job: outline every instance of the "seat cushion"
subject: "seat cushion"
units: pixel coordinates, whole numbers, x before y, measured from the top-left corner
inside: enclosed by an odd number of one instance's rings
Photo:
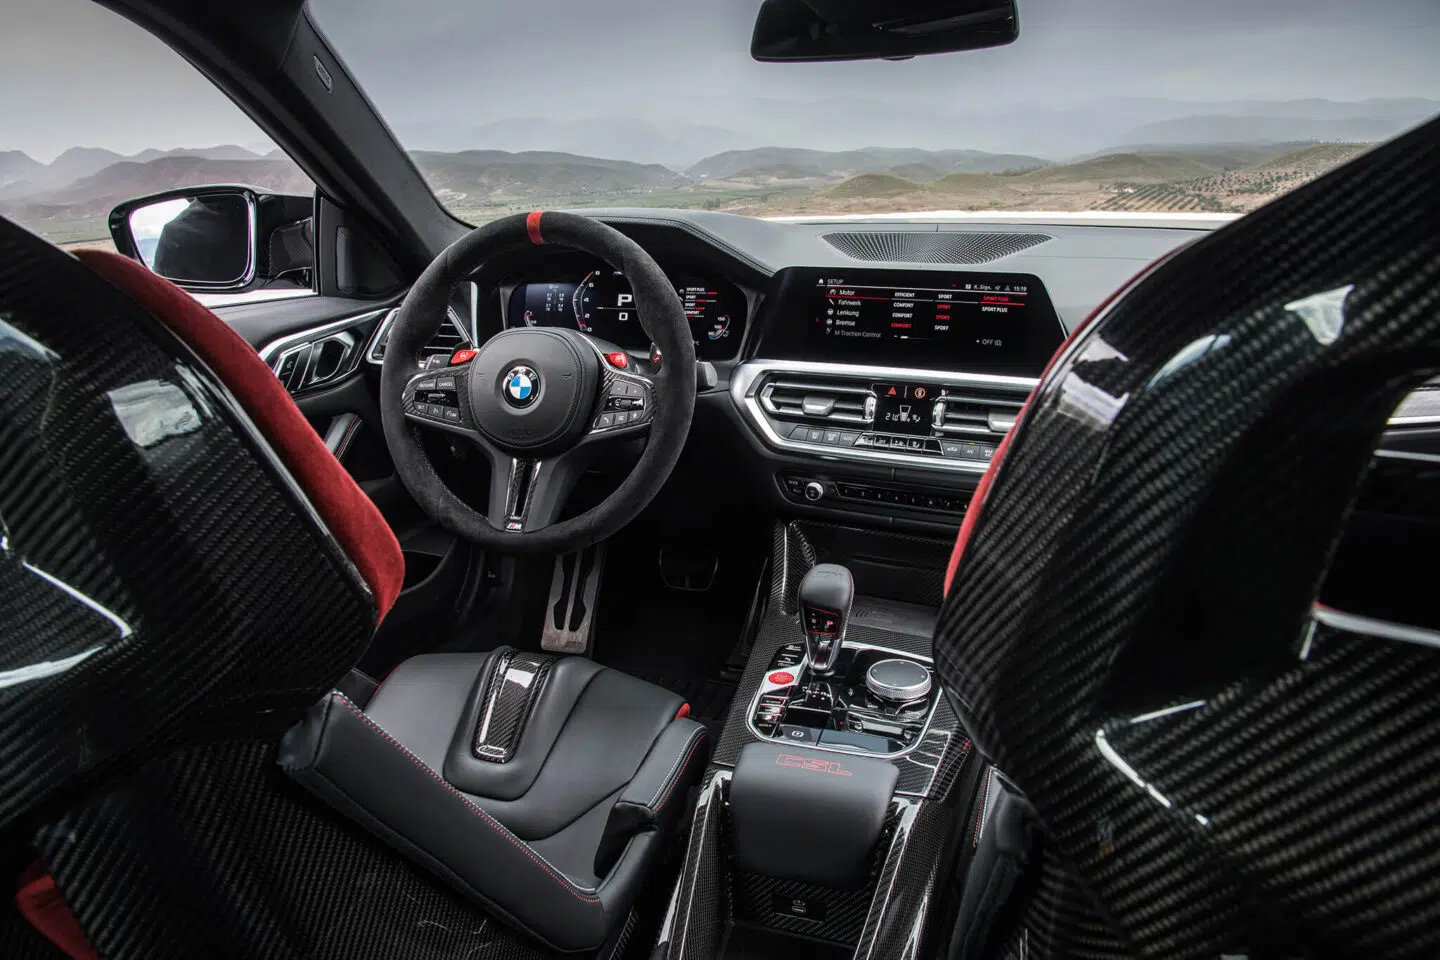
[[[296,779],[402,851],[550,946],[563,950],[595,949],[623,923],[644,876],[659,858],[663,840],[678,821],[686,789],[699,774],[708,755],[703,726],[682,717],[684,703],[676,694],[577,657],[555,658],[503,649],[486,654],[434,654],[411,659],[392,672],[364,709],[337,692],[315,707],[282,743],[281,763]]]

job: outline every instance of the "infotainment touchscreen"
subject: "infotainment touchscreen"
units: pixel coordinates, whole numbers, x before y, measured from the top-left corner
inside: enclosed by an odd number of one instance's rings
[[[778,273],[767,304],[759,356],[783,359],[801,359],[1032,376],[1038,376],[1066,335],[1039,279],[1026,274],[789,268]]]

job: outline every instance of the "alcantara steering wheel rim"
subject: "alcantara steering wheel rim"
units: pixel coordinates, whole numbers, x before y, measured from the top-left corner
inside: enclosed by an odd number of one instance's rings
[[[496,220],[460,238],[437,257],[408,292],[391,327],[381,373],[381,415],[386,439],[400,478],[423,511],[454,533],[483,547],[506,552],[567,552],[584,548],[615,534],[649,504],[672,473],[688,434],[695,401],[695,349],[682,303],[665,273],[638,244],[598,220],[572,214],[539,211]],[[666,360],[657,372],[618,366],[605,358],[620,349],[576,331],[556,328],[511,329],[487,339],[472,359],[440,369],[415,371],[413,358],[443,322],[452,288],[492,256],[512,248],[547,243],[570,247],[602,259],[630,280],[640,323]],[[438,476],[421,442],[420,430],[429,428],[464,436],[490,459],[490,510],[482,514],[453,493]],[[555,522],[568,494],[590,457],[608,441],[649,438],[626,480],[601,503],[580,515]]]

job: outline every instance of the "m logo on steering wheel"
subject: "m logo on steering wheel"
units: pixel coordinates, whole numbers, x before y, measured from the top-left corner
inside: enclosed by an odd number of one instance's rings
[[[534,369],[524,366],[515,366],[505,375],[502,393],[507,403],[518,408],[527,407],[537,399],[540,385],[539,377]]]

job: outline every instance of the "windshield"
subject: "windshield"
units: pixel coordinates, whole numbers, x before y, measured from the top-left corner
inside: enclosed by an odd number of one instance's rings
[[[312,13],[450,212],[471,224],[536,207],[677,207],[774,216],[996,211],[1087,211],[1225,215],[1245,212],[1440,112],[1440,5],[1430,0],[1210,0],[1020,0],[1021,38],[1010,47],[905,60],[810,64],[761,64],[747,52],[758,0],[546,0],[478,5],[466,0],[310,0]]]

